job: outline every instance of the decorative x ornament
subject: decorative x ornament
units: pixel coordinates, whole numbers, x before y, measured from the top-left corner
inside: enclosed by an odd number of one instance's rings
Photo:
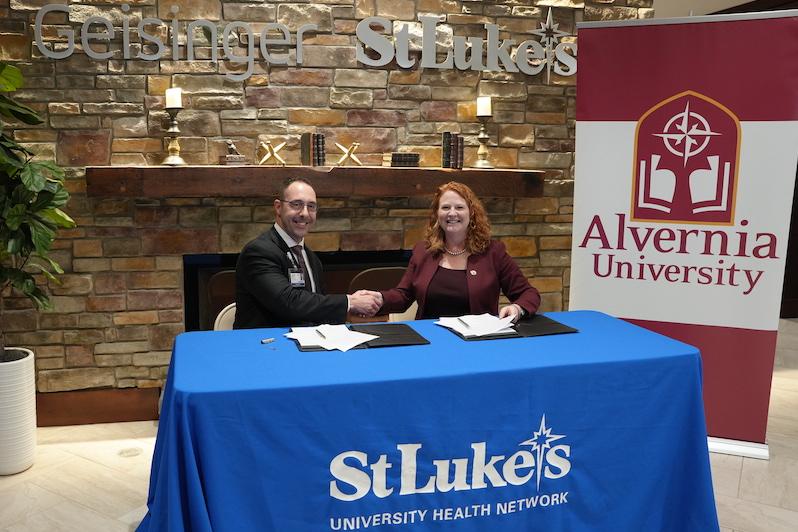
[[[348,148],[336,142],[336,146],[343,152],[343,154],[336,164],[339,166],[343,166],[348,160],[352,160],[358,165],[362,166],[362,163],[354,153],[356,151],[360,144],[359,142],[355,142]]]
[[[260,142],[259,147],[265,154],[259,162],[259,166],[265,164],[272,158],[282,166],[286,166],[286,161],[280,156],[278,152],[286,145],[286,142],[283,142],[276,146],[273,146],[270,141],[267,140],[266,142]]]

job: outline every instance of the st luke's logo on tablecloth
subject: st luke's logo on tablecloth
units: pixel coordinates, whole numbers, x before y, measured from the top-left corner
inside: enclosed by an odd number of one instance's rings
[[[467,455],[459,457],[441,457],[421,443],[397,443],[399,463],[392,461],[388,453],[375,457],[361,451],[350,450],[340,453],[331,460],[329,470],[333,478],[329,484],[329,496],[339,501],[356,501],[368,496],[375,505],[373,514],[330,518],[331,530],[343,530],[388,524],[408,524],[423,521],[446,521],[529,511],[568,503],[568,493],[554,482],[568,475],[571,469],[571,445],[566,442],[567,435],[556,433],[547,423],[544,413],[537,429],[531,429],[532,435],[518,444],[519,450],[489,448],[489,443],[484,441],[470,443]],[[426,507],[399,512],[385,513],[379,505],[379,499],[416,495],[415,501],[421,506],[429,502],[423,495],[484,489],[485,499],[479,503],[466,506]],[[499,488],[530,485],[523,498],[501,496]]]
[[[693,91],[685,91],[655,105],[645,113],[638,122],[635,139],[635,162],[632,201],[632,220],[639,221],[730,225],[734,223],[734,212],[741,137],[739,120],[728,108],[708,97]]]

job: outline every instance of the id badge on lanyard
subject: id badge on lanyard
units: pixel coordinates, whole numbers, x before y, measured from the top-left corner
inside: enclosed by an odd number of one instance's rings
[[[305,280],[301,270],[297,268],[291,267],[288,271],[289,276],[289,280],[292,287],[305,288]]]

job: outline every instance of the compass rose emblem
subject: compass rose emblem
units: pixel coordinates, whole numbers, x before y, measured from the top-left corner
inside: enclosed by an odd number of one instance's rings
[[[566,32],[559,30],[559,23],[554,23],[553,21],[551,8],[549,8],[547,16],[546,22],[540,22],[540,29],[530,31],[530,33],[539,37],[541,45],[544,47],[547,72],[547,83],[550,82],[551,71],[554,65],[554,61],[555,57],[554,50],[560,42],[560,38],[570,35]]]
[[[536,453],[536,477],[537,487],[538,491],[543,469],[543,457],[546,451],[551,447],[551,443],[565,437],[565,435],[560,435],[552,434],[552,428],[546,427],[545,414],[542,417],[539,430],[535,431],[530,439],[523,441],[519,445],[532,447],[531,451]]]
[[[540,22],[540,29],[534,30],[529,33],[539,36],[541,44],[549,50],[554,48],[558,44],[561,37],[569,35],[568,33],[559,30],[559,23],[553,23],[551,8],[549,10],[547,16],[546,22]]]
[[[708,145],[711,137],[722,134],[712,131],[706,119],[698,113],[690,111],[690,100],[685,103],[685,110],[673,116],[665,125],[662,132],[653,135],[663,139],[664,144],[668,151],[677,156],[681,157],[685,168],[690,157],[700,154]]]
[[[669,223],[707,223],[733,225],[742,133],[738,118],[732,110],[713,98],[691,90],[686,90],[663,100],[646,110],[638,120],[634,142],[635,156],[632,195],[632,219]]]

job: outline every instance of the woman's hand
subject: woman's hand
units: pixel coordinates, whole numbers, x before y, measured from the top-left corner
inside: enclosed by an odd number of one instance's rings
[[[499,318],[504,318],[508,316],[513,316],[513,322],[517,323],[521,317],[522,312],[520,306],[516,304],[510,304],[500,309]]]

